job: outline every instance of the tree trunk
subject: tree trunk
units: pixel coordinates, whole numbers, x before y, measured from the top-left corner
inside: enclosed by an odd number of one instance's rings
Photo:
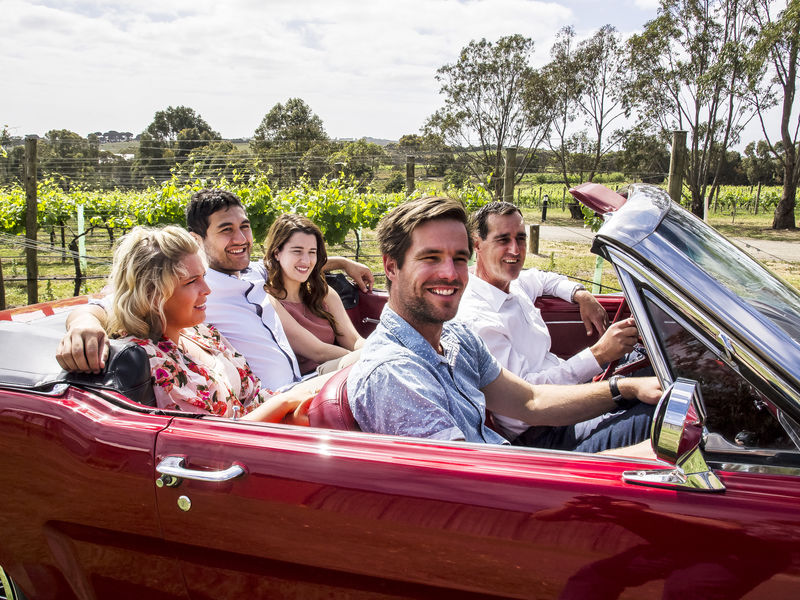
[[[794,212],[796,201],[797,181],[793,175],[795,170],[795,165],[790,163],[788,152],[784,170],[784,180],[781,199],[775,210],[772,229],[795,229],[796,227]]]
[[[692,190],[691,197],[691,212],[695,215],[702,219],[704,216],[704,199],[703,194],[696,190]]]
[[[74,296],[80,295],[81,291],[81,285],[85,282],[85,277],[82,271],[78,251],[78,245],[77,238],[75,238],[69,243],[69,248],[72,252],[75,271],[74,286]]]

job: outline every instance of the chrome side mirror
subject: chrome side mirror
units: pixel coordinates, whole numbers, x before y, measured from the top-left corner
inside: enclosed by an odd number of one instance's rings
[[[705,415],[698,385],[695,381],[679,378],[663,395],[656,409],[651,432],[651,439],[655,453],[659,459],[674,465],[675,469],[631,471],[623,473],[623,480],[630,483],[660,487],[680,488],[695,491],[724,491],[725,487],[716,475],[708,467],[700,449],[703,433],[703,426]]]

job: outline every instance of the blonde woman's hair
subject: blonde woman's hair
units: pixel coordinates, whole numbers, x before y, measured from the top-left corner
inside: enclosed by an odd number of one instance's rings
[[[156,341],[161,338],[165,325],[164,304],[171,297],[180,278],[186,274],[181,262],[186,256],[199,252],[199,245],[187,231],[177,226],[167,226],[162,228],[135,227],[120,239],[114,253],[110,280],[114,294],[113,304],[109,317],[107,329],[110,335],[117,336],[131,335]]]

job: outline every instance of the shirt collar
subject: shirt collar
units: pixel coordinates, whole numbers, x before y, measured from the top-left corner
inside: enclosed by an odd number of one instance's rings
[[[498,312],[510,295],[509,294],[471,273],[469,276],[468,287],[470,291],[487,302],[493,311]]]
[[[390,334],[394,335],[402,345],[429,362],[446,362],[453,365],[457,352],[457,341],[450,340],[445,323],[440,340],[445,354],[441,356],[419,332],[386,304],[383,309],[381,316],[381,322]]]

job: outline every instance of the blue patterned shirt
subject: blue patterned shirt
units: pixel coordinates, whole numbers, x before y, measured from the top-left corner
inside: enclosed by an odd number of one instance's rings
[[[387,305],[383,310],[380,322],[363,347],[360,360],[353,365],[347,384],[349,403],[354,416],[362,430],[370,432],[445,440],[462,440],[495,444],[508,443],[501,436],[485,426],[485,398],[480,390],[500,376],[501,368],[482,341],[463,324],[450,322],[444,324],[440,341],[445,355],[440,355],[418,332]]]

